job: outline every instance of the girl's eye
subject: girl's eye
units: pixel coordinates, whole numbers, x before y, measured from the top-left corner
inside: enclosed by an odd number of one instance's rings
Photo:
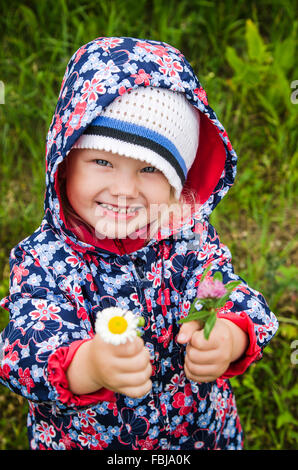
[[[149,166],[144,168],[141,170],[147,173],[152,173],[158,171],[157,168],[156,168],[152,166]]]
[[[110,163],[107,161],[102,159],[98,159],[94,161],[97,162],[95,163],[101,166],[106,166]]]

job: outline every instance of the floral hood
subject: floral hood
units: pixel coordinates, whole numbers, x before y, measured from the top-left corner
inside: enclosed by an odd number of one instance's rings
[[[46,147],[46,182],[45,209],[46,219],[68,242],[75,243],[77,247],[81,244],[67,228],[60,205],[57,177],[58,166],[65,158],[75,142],[95,118],[116,98],[133,88],[149,86],[164,88],[183,93],[193,106],[200,110],[200,142],[195,161],[189,171],[182,193],[190,189],[195,192],[200,207],[188,220],[184,220],[178,230],[195,226],[197,220],[208,217],[233,184],[236,172],[237,156],[231,145],[226,132],[208,103],[206,94],[188,61],[179,50],[163,42],[123,37],[99,37],[79,48],[73,55],[68,63],[62,83],[58,101],[48,133]],[[169,228],[156,236],[160,238],[171,235],[175,230]]]

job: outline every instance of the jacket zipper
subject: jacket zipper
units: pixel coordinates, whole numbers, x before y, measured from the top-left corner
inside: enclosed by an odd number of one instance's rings
[[[136,291],[140,300],[145,295],[142,288],[142,282],[146,279],[145,274],[143,270],[143,263],[140,258],[136,258],[136,260],[132,260],[137,275],[136,284]],[[114,239],[114,242],[118,249],[121,255],[126,254],[124,246],[120,239]],[[158,391],[157,394],[153,392],[152,397],[155,404],[156,409],[161,409],[161,403]],[[163,422],[166,430],[170,430],[170,424],[168,414],[165,415],[167,416],[163,416]],[[162,378],[160,373],[158,372],[156,379],[158,384],[162,383]],[[148,314],[147,308],[144,304],[144,314]],[[157,348],[158,350],[158,345]]]
[[[143,262],[139,257],[132,261],[137,275],[136,284],[136,290],[138,294],[140,300],[145,294],[142,288],[142,284],[146,279],[146,277],[143,268]],[[155,404],[156,410],[161,410],[162,404],[161,399],[160,401],[159,391],[154,391],[154,388],[152,391],[152,398]],[[170,429],[170,425],[168,413],[162,416],[162,420],[164,427],[163,431],[166,430],[168,431]],[[162,373],[157,371],[156,380],[158,387],[162,382]],[[147,309],[147,303],[144,307],[144,312],[147,316],[149,313]],[[157,343],[156,349],[158,353],[159,348]],[[156,363],[156,358],[154,360]],[[164,289],[164,282],[163,287]]]

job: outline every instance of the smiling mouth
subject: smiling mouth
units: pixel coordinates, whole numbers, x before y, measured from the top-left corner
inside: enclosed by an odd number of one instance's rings
[[[105,209],[109,211],[113,211],[114,213],[125,214],[133,214],[137,212],[138,210],[142,208],[142,206],[128,207],[122,207],[116,206],[109,204],[97,202],[98,205]]]

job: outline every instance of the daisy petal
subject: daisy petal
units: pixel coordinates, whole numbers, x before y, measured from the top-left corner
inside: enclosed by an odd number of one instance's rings
[[[98,312],[95,324],[95,330],[105,342],[116,345],[126,343],[128,340],[133,341],[138,334],[137,326],[139,326],[140,318],[132,313],[131,311],[122,309],[117,307],[110,307]]]

